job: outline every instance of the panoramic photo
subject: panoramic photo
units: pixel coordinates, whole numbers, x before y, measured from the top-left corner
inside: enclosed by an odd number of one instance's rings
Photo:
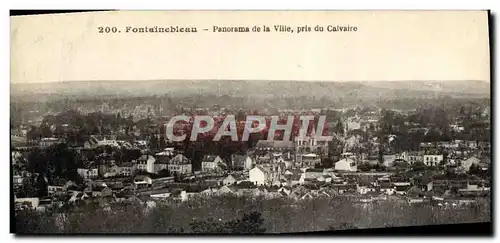
[[[257,234],[290,233],[491,222],[491,105],[487,13],[482,11],[430,13],[424,11],[352,12],[236,12],[227,11],[216,18],[212,12],[177,12],[120,11],[115,12],[22,16],[11,16],[12,67],[10,90],[10,116],[11,194],[14,234],[146,233],[151,234]],[[347,19],[344,24],[356,26],[356,32],[329,34],[300,33],[301,37],[284,37],[283,33],[253,34],[211,32],[210,26],[202,22],[234,22],[243,27],[251,14],[262,22],[280,19],[294,27],[296,16],[302,14],[308,22]],[[170,22],[199,28],[197,34],[151,33],[147,36],[99,34],[99,26],[104,23],[114,24],[128,19],[123,28],[136,22],[141,26],[158,22],[161,16]],[[384,22],[393,19],[395,30],[373,37],[370,43],[359,41],[379,21]],[[343,42],[347,47],[329,47],[328,41]],[[411,37],[399,37],[402,28],[413,33]],[[425,29],[429,24],[444,29],[440,32]],[[288,55],[290,45],[304,48]],[[464,25],[471,30],[466,37],[461,31]],[[292,44],[280,44],[283,38],[291,38]],[[69,23],[76,27],[66,33]]]

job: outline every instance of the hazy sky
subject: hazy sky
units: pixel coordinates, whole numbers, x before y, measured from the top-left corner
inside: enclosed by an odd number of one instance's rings
[[[489,81],[490,64],[489,56],[487,12],[473,11],[402,11],[398,12],[386,11],[374,12],[370,11],[306,12],[291,11],[275,12],[271,11],[261,12],[178,12],[128,11],[11,17],[11,83],[25,83],[84,80],[206,79],[309,80],[342,81],[378,80],[480,80]],[[280,24],[295,27],[307,25],[313,28],[317,25],[325,26],[325,32],[291,33],[217,33],[202,31],[203,27],[212,30],[213,26],[272,26]],[[127,26],[137,27],[152,26],[167,27],[175,26],[198,27],[198,33],[166,33],[142,34],[124,33]],[[357,32],[326,32],[327,25],[357,26]],[[116,26],[123,33],[109,34],[98,34],[98,26]]]

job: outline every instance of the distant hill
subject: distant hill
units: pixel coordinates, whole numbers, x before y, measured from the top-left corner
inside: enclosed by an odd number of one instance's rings
[[[320,82],[282,81],[256,81],[240,80],[236,81],[222,80],[153,80],[149,81],[83,81],[28,84],[11,84],[11,99],[15,100],[22,99],[29,99],[44,100],[63,97],[68,98],[79,98],[101,96],[119,97],[160,95],[185,96],[201,94],[208,95],[226,95],[252,98],[312,96],[318,98],[324,97],[333,98],[353,98],[361,100],[404,98],[431,98],[444,95],[454,97],[473,97],[486,98],[490,97],[490,84],[482,81],[386,81]]]

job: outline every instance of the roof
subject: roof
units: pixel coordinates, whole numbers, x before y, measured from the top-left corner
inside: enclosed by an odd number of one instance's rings
[[[293,141],[275,141],[259,140],[256,145],[256,147],[265,147],[282,148],[293,148]]]
[[[323,173],[324,170],[322,169],[313,168],[309,168],[304,172],[314,172]]]
[[[158,157],[155,163],[155,165],[158,164],[168,164],[171,158],[172,157],[163,156],[159,156],[161,157]]]
[[[355,162],[353,159],[349,158],[344,158],[336,162],[335,163],[335,164],[340,163],[347,163],[345,162],[350,163]]]
[[[257,166],[255,166],[254,169],[256,168],[260,170],[265,173],[270,173],[270,171],[266,168],[259,165]]]
[[[308,153],[310,154],[301,155],[304,157],[308,157],[315,158],[319,156],[313,153]]]
[[[191,164],[190,160],[188,158],[181,154],[176,155],[174,158],[173,157],[170,161],[170,164],[177,164],[175,165],[184,164]]]
[[[380,188],[383,189],[392,188],[394,187],[390,184],[392,183],[380,183]]]
[[[218,156],[216,155],[205,155],[203,158],[202,162],[214,162],[215,160]]]
[[[245,154],[233,154],[231,160],[232,158],[232,162],[238,164],[238,163],[242,163],[246,160],[248,156]]]

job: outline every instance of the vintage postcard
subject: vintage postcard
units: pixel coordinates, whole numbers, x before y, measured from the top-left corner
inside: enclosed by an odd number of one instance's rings
[[[491,121],[489,11],[97,11],[89,12],[11,16],[10,120],[13,234],[99,234],[103,233],[222,234],[257,234],[323,232],[354,232],[358,230],[453,224],[471,227],[491,227]],[[452,227],[454,234],[465,233]]]

